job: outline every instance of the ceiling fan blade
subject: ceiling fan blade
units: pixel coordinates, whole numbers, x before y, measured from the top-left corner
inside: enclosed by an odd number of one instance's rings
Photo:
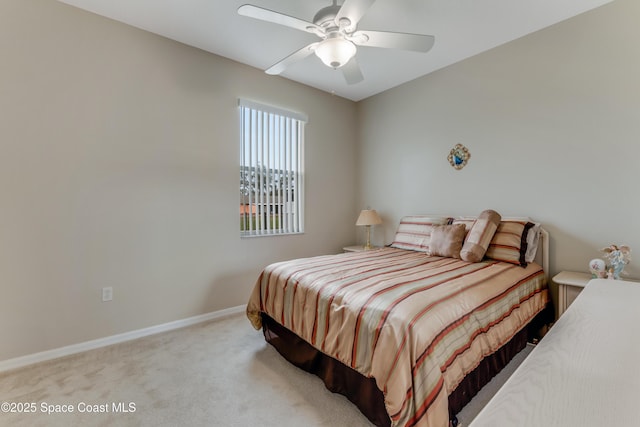
[[[357,45],[384,48],[389,48],[413,51],[422,52],[428,52],[432,47],[436,37],[429,35],[425,35],[405,33],[374,31],[356,31],[347,38]]]
[[[256,19],[278,24],[303,31],[320,35],[324,34],[323,29],[312,23],[291,16],[252,5],[247,4],[240,6],[237,10],[238,14]]]
[[[350,23],[346,28],[353,31],[358,23],[376,0],[345,0],[337,14],[335,19],[336,23],[339,23],[341,19],[345,18],[349,19]]]
[[[316,42],[308,45],[293,53],[277,63],[273,65],[264,72],[271,75],[276,75],[282,73],[287,67],[296,62],[301,60],[314,53],[315,49],[320,42]]]
[[[346,81],[348,85],[356,84],[364,80],[364,77],[362,73],[358,63],[354,56],[350,61],[341,68]]]

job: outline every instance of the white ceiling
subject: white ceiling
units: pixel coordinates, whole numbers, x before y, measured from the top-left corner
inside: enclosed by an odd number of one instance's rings
[[[288,68],[281,76],[355,101],[363,99],[456,62],[612,1],[608,0],[377,0],[358,24],[358,29],[430,34],[435,36],[434,48],[428,54],[366,47],[358,47],[357,58],[364,75],[364,81],[354,85],[347,85],[341,72],[324,66],[316,56],[312,55]],[[330,0],[59,0],[66,3],[260,69],[264,70],[305,45],[318,40],[315,35],[238,15],[236,11],[240,5],[248,3],[310,21],[318,10],[331,4]]]

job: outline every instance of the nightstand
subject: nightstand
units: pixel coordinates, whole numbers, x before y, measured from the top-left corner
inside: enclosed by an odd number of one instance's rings
[[[552,280],[558,285],[558,295],[559,297],[557,318],[559,318],[574,300],[592,278],[591,274],[578,272],[563,271],[555,275]]]
[[[356,246],[351,246],[343,247],[343,251],[346,252],[360,252],[365,251],[365,249],[363,245],[354,245]],[[377,246],[372,246],[369,250],[373,250],[381,248]]]

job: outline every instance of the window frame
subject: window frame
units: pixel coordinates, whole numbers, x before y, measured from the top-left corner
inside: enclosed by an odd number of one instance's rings
[[[305,191],[304,174],[304,154],[305,126],[308,121],[307,115],[245,99],[239,99],[238,104],[240,131],[239,146],[240,237],[278,236],[300,234],[304,233],[304,195]]]

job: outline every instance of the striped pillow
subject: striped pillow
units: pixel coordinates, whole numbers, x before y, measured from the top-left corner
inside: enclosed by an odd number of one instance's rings
[[[496,231],[501,218],[500,214],[492,210],[484,210],[478,217],[469,231],[466,238],[462,249],[460,253],[462,260],[470,262],[478,262],[482,260]]]
[[[523,266],[525,268],[527,264],[526,257],[528,244],[527,239],[530,229],[536,224],[526,221],[514,221],[506,220],[500,222],[486,252],[486,257],[496,260]]]
[[[477,218],[475,217],[458,217],[460,218],[455,218],[452,222],[452,224],[462,224],[466,227],[465,228],[467,234],[471,229]]]
[[[429,252],[429,247],[433,226],[449,224],[453,218],[439,216],[415,215],[417,216],[406,216],[401,219],[393,241],[390,246],[395,248],[419,251]]]

